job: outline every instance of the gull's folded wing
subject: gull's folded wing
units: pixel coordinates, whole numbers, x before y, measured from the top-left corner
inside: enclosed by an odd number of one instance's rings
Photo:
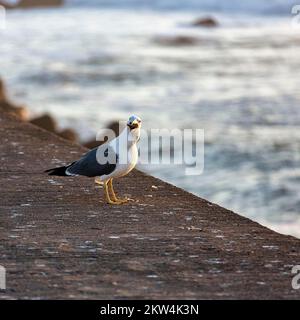
[[[66,171],[67,175],[81,175],[89,177],[94,177],[98,176],[107,175],[111,173],[115,170],[118,159],[118,155],[114,152],[113,148],[106,144],[101,146],[93,149],[86,154],[79,160],[74,163],[68,167]]]

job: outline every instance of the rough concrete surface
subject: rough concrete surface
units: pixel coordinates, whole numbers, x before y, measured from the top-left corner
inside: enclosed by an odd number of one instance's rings
[[[76,177],[65,178],[48,176],[43,173],[45,169],[77,159],[86,149],[68,142],[30,124],[19,121],[12,116],[1,113],[0,118],[0,188],[1,192],[0,211],[0,264],[7,269],[7,289],[0,291],[0,299],[119,299],[143,298],[176,299],[241,299],[300,298],[300,290],[293,290],[291,286],[291,267],[300,263],[300,240],[274,232],[241,216],[152,177],[136,171],[114,183],[120,195],[127,195],[137,200],[122,206],[109,206],[104,201],[101,188],[95,186],[92,178]]]

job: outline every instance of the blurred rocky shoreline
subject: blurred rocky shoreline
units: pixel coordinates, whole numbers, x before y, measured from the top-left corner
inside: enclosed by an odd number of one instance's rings
[[[81,141],[79,135],[74,128],[66,128],[62,130],[59,130],[57,120],[53,116],[47,113],[42,114],[36,117],[31,117],[28,107],[24,105],[19,105],[13,102],[9,99],[4,81],[0,79],[0,112],[5,112],[13,115],[23,121],[32,123],[37,126],[55,134],[65,139],[82,145],[86,147],[91,149],[100,145],[102,141],[96,141],[96,139],[92,139],[88,141]],[[118,136],[119,132],[119,124],[117,120],[106,125],[105,127],[114,131]],[[96,138],[96,132],[95,135]]]

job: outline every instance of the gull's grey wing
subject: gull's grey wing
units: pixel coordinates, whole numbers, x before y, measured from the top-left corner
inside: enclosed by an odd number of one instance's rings
[[[111,173],[115,170],[118,159],[118,156],[110,146],[106,144],[101,146],[93,149],[86,154],[79,160],[73,163],[68,167],[66,171],[68,175],[81,175],[89,177],[93,177],[98,176],[107,175]],[[102,161],[99,163],[97,160],[97,155],[101,157],[101,154],[111,160],[106,162]]]

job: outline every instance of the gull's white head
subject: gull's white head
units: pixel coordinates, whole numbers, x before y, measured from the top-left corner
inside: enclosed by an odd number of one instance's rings
[[[135,115],[134,115],[130,116],[130,117],[127,122],[127,126],[129,127],[130,131],[131,131],[138,128],[140,129],[141,127],[142,122],[140,118]]]

